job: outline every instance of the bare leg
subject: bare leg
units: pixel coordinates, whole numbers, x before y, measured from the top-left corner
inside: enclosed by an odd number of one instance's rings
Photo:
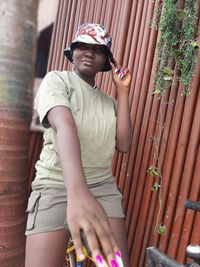
[[[114,233],[118,243],[119,244],[122,255],[124,266],[125,267],[130,267],[129,255],[128,254],[127,236],[125,226],[124,219],[121,219],[109,218],[109,221],[112,229]]]
[[[64,230],[61,230],[50,232],[35,234],[27,236],[26,244],[26,248],[25,267],[63,267],[63,266],[65,255],[66,250],[69,237],[69,232],[63,229]]]

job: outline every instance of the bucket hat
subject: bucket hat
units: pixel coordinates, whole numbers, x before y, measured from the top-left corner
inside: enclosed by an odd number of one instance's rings
[[[76,47],[76,44],[81,42],[82,43],[93,44],[102,45],[105,47],[106,55],[107,55],[105,64],[102,70],[104,72],[111,70],[111,67],[110,62],[114,63],[114,61],[112,53],[110,50],[112,41],[111,37],[109,33],[102,25],[98,24],[89,23],[85,23],[79,26],[74,39],[69,47],[68,47],[64,50],[64,54],[67,58],[69,60],[73,63],[72,55],[73,51]]]

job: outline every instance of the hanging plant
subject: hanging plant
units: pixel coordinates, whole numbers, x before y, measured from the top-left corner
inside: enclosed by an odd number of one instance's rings
[[[160,150],[161,140],[164,129],[164,119],[162,106],[167,104],[163,97],[166,90],[170,88],[175,74],[179,79],[179,80],[184,86],[184,90],[181,94],[187,96],[190,94],[190,86],[194,73],[197,56],[199,52],[199,45],[196,40],[197,36],[197,0],[185,0],[184,4],[184,8],[180,9],[180,3],[183,0],[163,0],[156,11],[156,20],[151,25],[159,29],[159,37],[157,47],[157,64],[156,71],[155,86],[152,94],[156,96],[160,101],[161,107],[158,114],[159,118],[158,122],[159,130],[158,136],[152,137],[154,152],[154,156],[156,160],[156,166],[152,165],[148,168],[147,173],[152,177],[157,179],[150,189],[154,192],[158,191],[159,197],[159,206],[156,223],[155,230],[158,234],[163,234],[167,231],[165,225],[159,224],[162,207],[162,187],[163,181],[160,158]]]
[[[196,1],[186,0],[185,1],[185,6],[184,10],[182,10],[183,15],[181,17],[180,15],[180,11],[179,14],[178,19],[182,20],[182,27],[181,29],[182,37],[180,40],[178,54],[179,52],[179,56],[175,58],[177,62],[177,67],[180,71],[180,76],[179,78],[181,82],[185,85],[185,91],[183,94],[187,95],[190,93],[189,88],[189,86],[192,80],[194,73],[197,56],[197,55],[199,51],[199,46],[196,40],[197,28],[197,5]]]
[[[159,38],[157,46],[157,67],[156,72],[155,87],[153,91],[153,94],[158,96],[159,98],[163,96],[165,90],[170,87],[173,79],[175,73],[179,78],[180,82],[184,84],[185,88],[184,95],[189,95],[189,86],[193,77],[196,62],[197,54],[199,50],[199,46],[196,40],[197,30],[197,1],[185,0],[184,9],[179,9],[179,1],[168,0],[164,0],[162,4],[162,10],[160,19],[160,23],[155,23],[159,30]]]

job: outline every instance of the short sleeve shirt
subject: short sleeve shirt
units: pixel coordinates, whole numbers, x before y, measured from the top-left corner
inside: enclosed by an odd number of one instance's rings
[[[39,186],[46,184],[55,184],[60,185],[64,183],[60,164],[58,156],[58,152],[56,142],[56,135],[53,129],[48,122],[47,115],[48,111],[54,107],[59,106],[64,106],[70,109],[76,124],[80,143],[81,155],[82,163],[85,176],[88,184],[92,184],[100,182],[112,176],[112,158],[115,148],[116,126],[116,102],[112,97],[107,95],[98,88],[93,89],[90,85],[78,76],[75,72],[65,71],[50,71],[44,78],[41,84],[35,99],[35,106],[41,122],[45,128],[44,135],[44,145],[41,153],[40,158],[36,164],[36,177],[32,184],[33,188]]]

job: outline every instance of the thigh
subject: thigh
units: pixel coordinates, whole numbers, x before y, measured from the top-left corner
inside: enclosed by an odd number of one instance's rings
[[[115,236],[118,243],[119,244],[122,255],[124,266],[125,267],[130,267],[129,257],[128,252],[128,247],[127,236],[126,232],[124,219],[110,218],[109,219],[110,224]]]
[[[26,243],[25,267],[63,267],[64,259],[69,237],[70,236],[69,231],[62,229],[64,230],[51,231],[53,232],[40,233],[27,236]]]

